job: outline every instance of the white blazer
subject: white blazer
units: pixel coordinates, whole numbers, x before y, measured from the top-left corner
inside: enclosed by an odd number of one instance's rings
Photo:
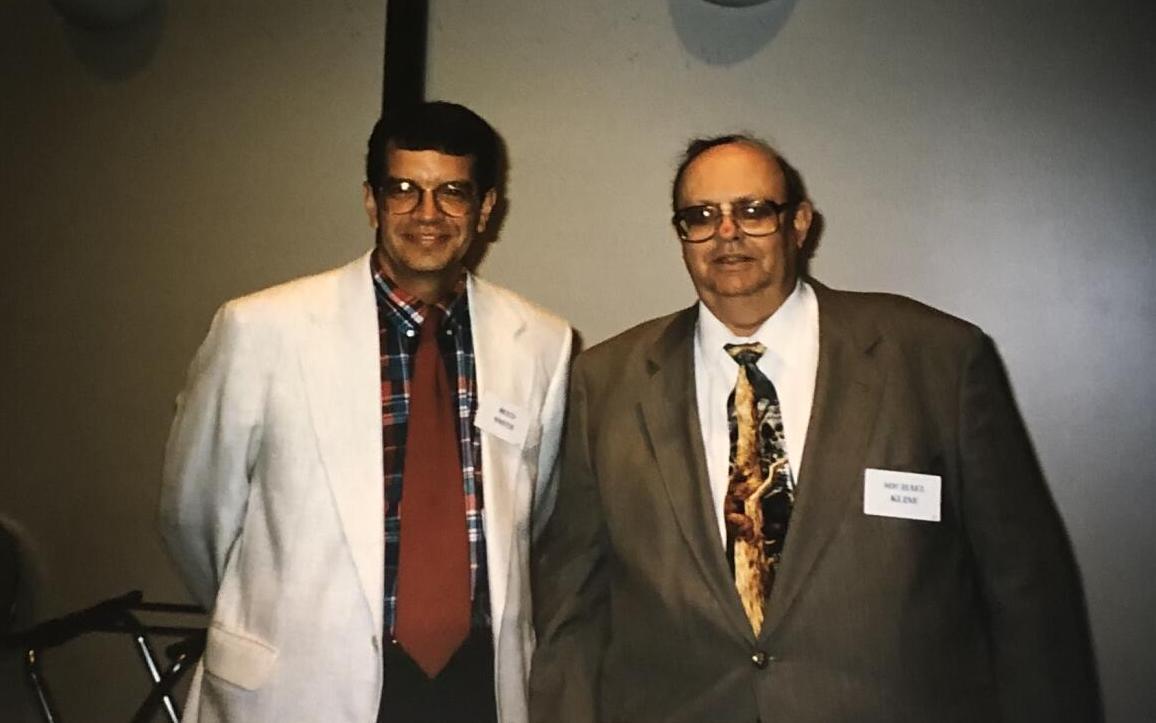
[[[186,721],[301,721],[365,723],[375,720],[382,686],[384,516],[378,320],[367,254],[343,267],[275,287],[224,304],[192,364],[167,445],[160,513],[162,534],[194,597],[212,611],[206,651],[193,676],[185,714]],[[533,646],[528,547],[554,502],[551,475],[559,443],[572,336],[568,324],[508,291],[470,276],[468,286],[479,400],[495,400],[521,409],[530,423],[524,442],[515,445],[480,429],[486,546],[495,647],[496,694],[499,721],[525,722],[528,672]]]

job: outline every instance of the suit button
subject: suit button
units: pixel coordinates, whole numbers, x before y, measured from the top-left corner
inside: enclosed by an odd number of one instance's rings
[[[774,660],[773,656],[768,655],[765,651],[758,650],[751,655],[751,660],[754,666],[759,669],[765,669],[768,665],[768,664]]]

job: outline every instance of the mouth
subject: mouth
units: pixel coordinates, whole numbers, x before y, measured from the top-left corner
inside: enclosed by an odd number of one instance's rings
[[[432,246],[444,243],[448,241],[450,237],[449,233],[445,231],[431,229],[426,231],[425,229],[403,234],[403,237],[410,242],[422,246]]]
[[[712,263],[719,266],[726,267],[738,266],[753,262],[755,258],[742,254],[723,254],[712,259]]]

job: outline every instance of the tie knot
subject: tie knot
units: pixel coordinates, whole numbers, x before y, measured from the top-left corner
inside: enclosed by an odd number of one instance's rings
[[[754,365],[766,351],[766,347],[757,341],[752,343],[738,344],[727,344],[723,347],[729,355],[740,365]]]
[[[438,330],[444,317],[444,311],[439,307],[433,304],[426,304],[422,311],[423,319],[421,327],[421,336],[427,338],[435,337]]]

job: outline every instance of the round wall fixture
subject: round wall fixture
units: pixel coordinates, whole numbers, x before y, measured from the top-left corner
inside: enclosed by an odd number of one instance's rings
[[[114,29],[128,25],[142,16],[158,2],[158,0],[51,0],[51,3],[68,22],[89,29]]]
[[[734,7],[743,7],[761,4],[768,2],[770,0],[705,0],[710,3],[721,6]]]

